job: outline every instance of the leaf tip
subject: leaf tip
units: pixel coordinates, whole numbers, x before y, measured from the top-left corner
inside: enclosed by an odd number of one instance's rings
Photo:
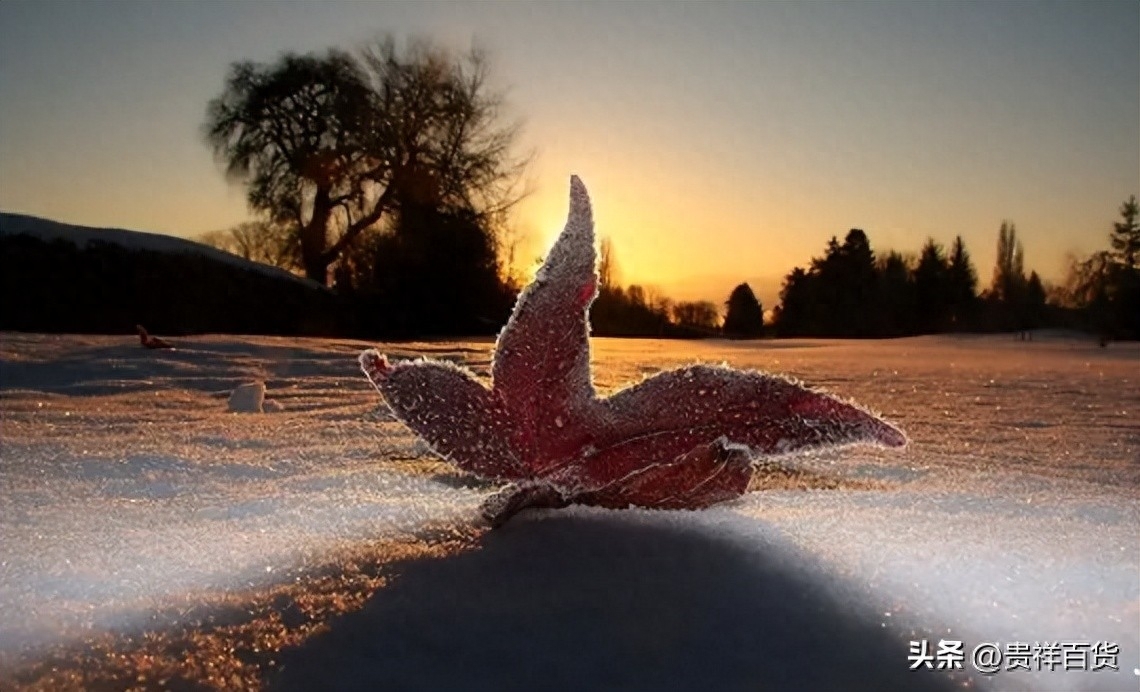
[[[572,175],[570,183],[570,203],[569,224],[581,227],[592,227],[593,221],[591,203],[587,189],[581,179],[576,175]]]
[[[586,190],[584,184],[579,176],[575,174],[571,174],[570,180],[572,196],[576,192],[585,194]]]
[[[903,431],[892,424],[880,419],[881,425],[881,429],[878,436],[878,441],[883,445],[887,447],[898,448],[905,448],[909,443],[909,439]]]
[[[867,429],[869,440],[875,444],[889,448],[905,448],[909,443],[909,439],[901,429],[870,410],[863,410],[868,419]]]
[[[392,371],[392,367],[385,356],[374,349],[369,349],[361,353],[358,360],[362,370],[368,379],[375,387],[379,388],[380,384]]]
[[[850,401],[846,401],[823,392],[801,387],[790,402],[789,413],[813,421],[837,434],[836,444],[851,443],[870,443],[891,448],[902,448],[908,444],[908,438],[902,430],[885,420],[875,412]]]

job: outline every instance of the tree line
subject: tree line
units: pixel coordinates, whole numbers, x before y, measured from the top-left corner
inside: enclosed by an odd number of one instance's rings
[[[774,317],[774,331],[779,336],[814,337],[873,337],[896,336],[973,328],[977,325],[982,307],[976,293],[977,274],[961,236],[956,238],[949,252],[932,239],[928,239],[917,258],[909,258],[892,249],[877,258],[867,235],[862,229],[851,229],[841,244],[835,236],[830,239],[823,256],[814,258],[806,269],[797,267],[785,277]],[[1009,225],[1009,236],[1014,237],[1015,231]]]
[[[1004,220],[998,230],[996,259],[989,287],[979,292],[979,278],[961,235],[955,238],[948,251],[933,239],[928,239],[915,258],[891,249],[877,257],[865,231],[851,229],[841,243],[833,236],[821,257],[814,257],[807,268],[797,267],[785,277],[774,317],[773,331],[780,336],[843,337],[886,337],[957,331],[1012,331],[1024,333],[1043,327],[1064,327],[1096,332],[1103,340],[1140,338],[1140,271],[1137,267],[1140,245],[1136,200],[1134,195],[1120,207],[1121,220],[1113,224],[1109,237],[1110,249],[1072,261],[1068,278],[1060,285],[1048,287],[1034,270],[1026,274],[1023,246],[1014,223]]]
[[[1093,253],[1086,257],[1070,257],[1068,273],[1063,284],[1052,292],[1050,301],[1078,316],[1077,326],[1099,335],[1102,344],[1111,339],[1140,339],[1140,225],[1138,221],[1140,207],[1134,194],[1119,209],[1120,219],[1112,224],[1108,248]]]
[[[47,240],[28,234],[0,233],[0,329],[32,332],[125,334],[134,332],[136,323],[164,336],[201,333],[264,334],[322,336],[341,333],[346,323],[336,294],[296,277],[284,276],[232,263],[193,250],[164,252],[130,248],[111,242],[92,240],[79,244],[63,237]]]
[[[593,335],[623,337],[652,336],[674,338],[696,338],[725,335],[730,337],[747,338],[759,336],[763,328],[763,310],[748,284],[742,284],[736,288],[726,305],[726,318],[722,326],[720,308],[712,301],[673,301],[655,289],[635,285],[621,287],[612,240],[605,238],[600,242],[599,275],[599,293],[590,311],[591,329]]]
[[[244,185],[256,220],[201,239],[252,260],[284,267],[333,288],[350,323],[341,331],[366,336],[435,336],[494,333],[505,320],[522,281],[514,267],[509,212],[525,193],[521,181],[528,157],[517,154],[518,123],[504,123],[504,99],[491,88],[487,60],[478,51],[458,56],[424,41],[409,41],[402,48],[390,37],[354,53],[332,49],[322,54],[285,54],[274,63],[234,63],[220,95],[208,104],[204,136],[230,177]],[[1136,204],[1134,197],[1122,207],[1123,221],[1113,229],[1111,249],[1075,260],[1065,285],[1048,287],[1033,270],[1025,274],[1023,246],[1013,222],[1003,222],[998,234],[997,258],[989,287],[979,293],[977,273],[960,235],[947,248],[930,238],[915,257],[891,249],[876,255],[864,230],[852,229],[841,242],[833,236],[821,256],[787,274],[770,325],[765,325],[763,308],[747,283],[737,286],[722,307],[708,301],[674,302],[651,288],[618,285],[611,243],[602,242],[600,291],[591,314],[593,333],[604,336],[737,336],[881,337],[964,330],[1029,330],[1048,325],[1079,326],[1111,338],[1138,337]]]

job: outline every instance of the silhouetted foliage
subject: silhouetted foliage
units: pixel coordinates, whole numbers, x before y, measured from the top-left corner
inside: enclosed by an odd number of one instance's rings
[[[30,235],[0,235],[0,329],[45,332],[93,333],[133,333],[138,322],[156,333],[173,335],[214,332],[245,334],[325,335],[342,330],[342,306],[331,291],[298,279],[270,276],[257,269],[236,266],[193,252],[169,253],[132,249],[111,243],[90,240],[82,248],[68,240],[45,241]]]
[[[774,313],[774,327],[778,336],[787,337],[805,335],[811,331],[811,319],[813,311],[812,279],[802,267],[795,267],[785,278],[780,294],[780,302]]]
[[[1003,221],[999,229],[996,259],[990,288],[984,297],[985,312],[984,325],[989,330],[1006,331],[1010,330],[1023,331],[1030,328],[1028,280],[1024,272],[1024,252],[1022,242],[1017,238],[1016,227],[1012,222]]]
[[[634,285],[627,288],[602,286],[590,312],[591,331],[594,335],[619,337],[646,336],[664,337],[673,335],[672,326],[667,310],[650,306],[642,287]]]
[[[614,337],[652,337],[697,338],[716,334],[718,317],[716,305],[709,303],[682,303],[674,306],[670,300],[654,290],[635,285],[623,289],[618,283],[617,261],[612,241],[608,238],[602,238],[600,245],[598,273],[599,277],[599,290],[589,314],[592,335]]]
[[[735,338],[757,338],[763,334],[764,326],[763,308],[748,283],[742,283],[735,287],[731,293],[726,304],[726,314],[723,325],[725,335]]]
[[[878,285],[875,267],[875,258],[866,234],[861,229],[851,229],[841,245],[835,237],[830,240],[824,258],[813,258],[810,269],[806,272],[798,268],[786,277],[781,294],[781,305],[777,315],[777,333],[783,336],[810,336],[863,337],[877,334],[878,321],[876,301]]]
[[[1140,224],[1140,206],[1133,195],[1120,208],[1120,221],[1114,223],[1109,238],[1111,249],[1071,260],[1069,274],[1063,286],[1049,287],[1034,270],[1026,276],[1023,246],[1013,222],[1002,221],[997,237],[997,255],[989,290],[977,296],[977,275],[961,235],[955,238],[948,255],[937,241],[929,238],[913,261],[896,251],[888,251],[877,260],[865,233],[857,229],[850,231],[842,244],[831,238],[822,257],[813,257],[808,268],[797,267],[785,276],[772,326],[778,336],[840,337],[861,336],[894,336],[960,330],[1015,331],[1029,339],[1031,330],[1057,326],[1097,331],[1102,340],[1140,338]]]
[[[245,259],[294,272],[302,271],[302,262],[300,250],[300,234],[297,228],[288,224],[263,220],[242,223],[223,231],[214,231],[199,236],[198,241],[206,245],[229,252]]]
[[[1032,271],[1026,285],[1023,303],[1021,307],[1020,326],[1021,330],[1037,329],[1045,325],[1046,315],[1046,292],[1038,274]]]
[[[951,257],[947,257],[941,245],[929,238],[918,259],[912,262],[896,251],[889,251],[877,259],[866,234],[858,229],[852,229],[841,245],[835,237],[829,241],[823,258],[812,258],[810,269],[796,268],[786,276],[780,296],[781,302],[774,312],[774,328],[778,336],[844,337],[896,336],[968,328],[967,320],[974,313],[976,274],[961,238],[956,239]]]
[[[352,296],[358,317],[357,328],[366,335],[391,337],[476,335],[496,333],[506,320],[514,299],[514,291],[501,280],[492,234],[482,223],[479,216],[469,211],[445,212],[431,206],[405,204],[399,210],[391,232],[370,234],[352,265],[358,274],[352,276],[347,269],[337,275],[337,289]]]
[[[1064,291],[1063,305],[1076,310],[1081,317],[1081,326],[1107,340],[1117,331],[1115,325],[1116,319],[1113,299],[1117,291],[1114,286],[1116,271],[1111,253],[1104,251],[1094,253],[1083,260],[1072,260]]]
[[[716,332],[719,326],[720,318],[717,307],[714,303],[707,301],[693,301],[691,302],[678,302],[672,309],[672,315],[676,324],[681,327],[712,334]]]
[[[990,292],[994,299],[1010,304],[1017,303],[1026,281],[1023,264],[1024,251],[1021,242],[1017,239],[1015,224],[1004,220],[1000,226],[997,247],[997,254]]]
[[[831,318],[827,336],[857,337],[873,335],[874,329],[873,313],[876,283],[874,267],[875,259],[865,232],[860,229],[853,229],[848,232],[842,245],[837,244],[835,237],[830,241],[828,251],[823,259],[813,261],[812,269],[818,276],[816,299],[820,308]]]
[[[950,304],[953,294],[950,284],[949,264],[944,254],[943,247],[931,238],[926,241],[920,252],[919,259],[913,273],[914,285],[916,328],[919,332],[932,333],[945,330],[949,324]]]
[[[498,124],[501,97],[488,93],[486,61],[476,51],[460,59],[426,43],[412,43],[401,53],[390,38],[355,56],[333,49],[322,55],[283,55],[275,64],[234,63],[222,94],[210,103],[204,131],[217,156],[228,165],[228,175],[247,184],[250,207],[298,230],[301,261],[307,277],[325,284],[329,268],[363,232],[405,203],[432,206],[448,212],[473,213],[493,221],[519,198],[514,189],[523,164],[510,153],[517,128]]]
[[[876,261],[878,316],[876,322],[878,335],[892,337],[915,333],[917,320],[915,286],[910,262],[898,251],[889,251]]]
[[[949,309],[950,328],[956,330],[972,328],[976,324],[978,308],[977,289],[977,274],[962,237],[958,235],[955,239],[950,252],[948,273]]]
[[[614,254],[612,240],[608,238],[603,238],[600,243],[598,268],[599,284],[600,288],[615,288],[619,286],[618,271]]]
[[[1137,254],[1140,243],[1140,227],[1137,223],[1138,207],[1135,196],[1131,196],[1119,209],[1121,220],[1113,223],[1109,238],[1111,250],[1097,252],[1084,259],[1072,258],[1065,285],[1058,294],[1064,307],[1077,310],[1084,327],[1099,334],[1103,342],[1113,339],[1140,339],[1140,271]]]
[[[1114,223],[1110,240],[1113,250],[1113,268],[1110,276],[1109,299],[1113,316],[1113,337],[1118,338],[1140,339],[1140,227],[1137,220],[1140,207],[1134,194],[1120,208],[1121,221]]]
[[[277,222],[295,224],[300,230],[302,260],[308,278],[325,284],[327,267],[338,255],[330,249],[334,212],[343,205],[346,215],[364,215],[344,230],[349,239],[377,220],[390,203],[391,193],[378,200],[364,200],[366,187],[372,180],[369,171],[377,166],[370,155],[372,148],[373,116],[367,78],[357,61],[346,52],[331,50],[324,56],[285,54],[273,65],[244,62],[232,65],[223,94],[209,104],[205,133],[218,158],[226,162],[228,175],[247,184],[250,208],[269,214]]]
[[[1114,259],[1126,270],[1137,270],[1140,257],[1140,224],[1136,221],[1140,210],[1136,197],[1133,195],[1121,205],[1120,213],[1122,218],[1120,222],[1115,222],[1110,238]]]

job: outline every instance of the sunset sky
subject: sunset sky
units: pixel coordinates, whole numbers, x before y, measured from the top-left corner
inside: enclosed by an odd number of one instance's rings
[[[511,112],[526,123],[520,147],[538,152],[530,174],[535,193],[519,208],[516,223],[529,236],[528,257],[540,255],[564,222],[568,176],[579,173],[592,193],[599,235],[612,237],[623,282],[655,285],[674,298],[724,300],[734,283],[749,279],[770,308],[783,274],[821,252],[829,236],[865,228],[875,248],[916,252],[928,235],[946,244],[963,234],[985,285],[989,282],[998,227],[1004,218],[1016,222],[1028,265],[1048,279],[1061,278],[1065,253],[1101,249],[1121,201],[1140,192],[1140,2],[904,2],[574,3],[36,2],[0,2],[0,209],[88,225],[120,227],[192,236],[248,219],[244,190],[227,182],[200,134],[207,102],[220,92],[231,61],[272,61],[281,53],[357,47],[382,34],[427,36],[461,50],[476,42],[491,52],[495,77],[507,91]]]

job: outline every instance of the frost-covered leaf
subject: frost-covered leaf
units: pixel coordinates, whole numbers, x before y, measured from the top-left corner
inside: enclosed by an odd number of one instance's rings
[[[641,465],[627,475],[621,476],[595,490],[573,497],[576,502],[618,509],[633,506],[661,509],[698,509],[740,496],[746,491],[752,475],[751,459],[748,448],[729,443],[726,438],[722,437],[709,444],[703,444],[666,461]]]
[[[575,475],[587,487],[594,487],[608,479],[623,476],[647,464],[668,463],[699,445],[705,445],[720,437],[751,449],[754,454],[769,455],[862,442],[902,447],[906,438],[894,427],[861,408],[807,388],[779,376],[715,366],[696,365],[657,374],[635,386],[620,391],[604,401],[606,424],[595,445],[597,450]]]
[[[422,360],[390,364],[385,357],[372,349],[359,356],[361,365],[370,380],[384,396],[395,415],[430,444],[435,452],[468,472],[498,480],[515,480],[526,472],[515,453],[510,419],[496,397],[470,373],[447,362]]]
[[[362,367],[399,419],[430,443],[435,451],[469,472],[513,483],[487,501],[483,514],[496,526],[525,506],[560,507],[575,503],[617,508],[632,506],[667,509],[697,509],[744,494],[752,474],[752,456],[863,442],[891,446],[905,446],[906,438],[899,430],[860,407],[777,376],[699,364],[662,373],[604,399],[596,397],[589,370],[588,311],[597,291],[593,222],[588,195],[579,178],[572,177],[569,221],[534,281],[521,293],[512,315],[497,341],[490,389],[468,372],[449,363],[421,360],[393,365],[373,350],[360,357]]]
[[[582,426],[595,399],[590,373],[588,335],[588,309],[597,293],[596,254],[591,206],[584,184],[575,175],[571,180],[569,219],[532,283],[523,290],[506,325],[497,339],[492,370],[494,391],[510,415],[519,436],[520,454],[540,471],[547,462],[571,455],[584,433]]]

